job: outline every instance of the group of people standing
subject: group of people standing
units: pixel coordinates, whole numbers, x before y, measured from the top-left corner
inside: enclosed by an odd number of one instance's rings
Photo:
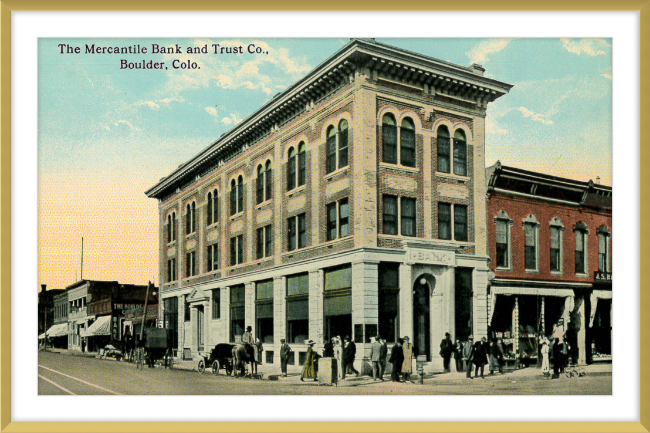
[[[326,338],[321,357],[336,358],[339,366],[338,371],[338,379],[345,379],[346,375],[352,373],[359,377],[360,373],[354,367],[354,361],[356,354],[356,345],[347,335],[343,341],[339,335],[330,339]],[[311,339],[306,342],[308,347],[301,375],[301,380],[310,379],[317,380],[318,364],[318,360],[321,356],[314,349],[315,342]],[[287,365],[288,354],[291,350],[287,343],[282,338],[281,355],[281,365],[283,376],[287,375],[286,371]],[[282,355],[286,352],[286,356]]]
[[[384,381],[384,374],[386,370],[386,362],[392,363],[391,381],[395,382],[400,382],[402,378],[405,381],[410,381],[410,377],[412,373],[412,367],[413,347],[408,336],[403,338],[399,338],[392,348],[390,356],[387,361],[388,350],[386,340],[377,335],[374,342],[371,346],[371,353],[370,358],[372,363],[373,373],[373,379],[376,380]]]
[[[569,344],[565,341],[557,337],[555,338],[551,348],[551,343],[547,337],[543,336],[540,340],[539,345],[542,360],[541,365],[543,376],[550,376],[550,362],[549,355],[552,355],[553,361],[553,378],[558,378],[561,373],[564,373],[566,367],[568,366],[570,349]]]

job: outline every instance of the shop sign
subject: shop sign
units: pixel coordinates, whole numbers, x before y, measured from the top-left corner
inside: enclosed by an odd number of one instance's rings
[[[113,309],[116,310],[121,310],[125,311],[134,310],[139,310],[144,308],[144,304],[142,303],[114,303],[113,305]]]
[[[113,340],[119,340],[119,328],[118,317],[116,316],[112,316],[111,323],[111,335]]]
[[[422,249],[410,249],[408,252],[408,261],[415,263],[424,263],[437,265],[452,266],[455,264],[455,255],[450,252],[426,250]]]

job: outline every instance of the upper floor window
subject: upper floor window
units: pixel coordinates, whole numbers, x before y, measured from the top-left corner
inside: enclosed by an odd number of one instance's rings
[[[505,211],[501,210],[495,219],[496,233],[496,268],[509,269],[511,261],[511,231],[512,221]]]
[[[587,241],[588,229],[585,223],[579,221],[574,227],[575,237],[576,241],[575,252],[575,274],[587,274]]]
[[[598,268],[599,272],[609,272],[610,243],[611,233],[608,228],[604,224],[598,228],[599,252],[598,254],[599,258],[599,266]]]
[[[414,198],[402,197],[399,198],[392,195],[383,195],[383,233],[391,235],[416,236],[416,201]],[[400,229],[400,233],[398,233],[398,226]]]
[[[555,217],[551,222],[550,229],[550,238],[551,242],[550,249],[550,268],[551,272],[562,273],[563,251],[563,232],[564,228],[559,218]]]
[[[403,118],[400,130],[400,164],[409,167],[415,167],[415,160],[416,162],[415,154],[416,148],[415,127],[413,121],[409,118]]]
[[[192,203],[187,205],[186,210],[186,234],[190,234],[196,232],[196,203],[194,200]]]
[[[240,175],[236,181],[234,178],[231,182],[230,201],[230,214],[231,216],[241,212],[243,212],[243,201],[244,193],[243,176]]]
[[[175,281],[177,278],[177,269],[176,260],[177,259],[174,258],[167,260],[167,281],[170,282]]]
[[[467,206],[463,205],[456,204],[454,207],[454,239],[457,241],[461,241],[466,242],[468,239],[468,230],[467,217],[468,219],[467,210]]]
[[[191,320],[191,316],[190,305],[188,301],[189,295],[184,295],[184,321],[187,322]]]
[[[331,173],[348,165],[348,121],[344,119],[339,122],[338,131],[333,125],[328,128],[326,136],[327,151],[326,170],[327,174]]]
[[[207,272],[211,272],[219,269],[220,254],[219,253],[219,244],[215,243],[207,247]]]
[[[449,129],[443,125],[438,128],[437,135],[437,140],[438,166],[437,171],[443,173],[451,173],[450,152],[451,145],[450,142]]]
[[[332,203],[327,205],[327,239],[328,241],[349,236],[350,233],[349,228],[349,206],[348,197]]]
[[[177,225],[176,212],[173,212],[167,216],[167,243],[172,242],[176,240],[177,230]]]
[[[260,164],[257,169],[256,192],[256,203],[259,204],[267,200],[270,200],[272,196],[272,167],[271,162],[272,161],[268,160],[265,165]]]
[[[273,236],[272,225],[268,225],[257,229],[257,259],[261,259],[265,257],[269,257],[273,255]]]
[[[306,215],[307,214],[303,213],[296,216],[288,218],[288,251],[293,251],[293,250],[306,247]]]
[[[230,243],[230,261],[231,267],[245,262],[244,254],[243,235],[240,235],[235,237],[231,238]]]
[[[388,195],[383,195],[383,234],[396,235],[398,234],[398,201],[396,196]]]
[[[214,191],[208,193],[207,200],[207,224],[208,226],[214,223],[218,222],[219,215],[218,208],[218,193],[217,189],[212,190]]]
[[[220,319],[221,315],[221,289],[217,288],[212,291],[212,319]]]
[[[467,176],[467,150],[466,139],[464,131],[459,129],[454,133],[453,154],[454,152],[453,170],[454,174],[461,176]]]
[[[188,252],[186,255],[186,277],[191,277],[196,275],[196,253],[197,252],[193,251],[192,252]]]
[[[298,151],[293,147],[289,148],[287,174],[287,190],[292,190],[297,187],[305,185],[306,181],[306,147],[304,142],[300,142],[298,146]]]
[[[416,236],[416,200],[412,198],[402,197],[400,201],[401,209],[400,215],[401,217],[401,234],[404,236]]]
[[[523,225],[525,240],[525,248],[524,252],[525,256],[525,269],[529,271],[538,271],[538,236],[539,224],[534,215],[531,214],[523,220]]]
[[[395,119],[393,115],[387,112],[382,119],[382,161],[386,163],[397,164],[397,127]]]

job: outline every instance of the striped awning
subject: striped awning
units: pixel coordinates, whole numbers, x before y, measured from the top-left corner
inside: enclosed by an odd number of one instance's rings
[[[39,335],[39,339],[40,339],[44,338],[46,333],[49,338],[64,336],[68,334],[67,325],[66,323],[62,323],[64,324],[60,324],[54,325],[48,329],[45,334],[42,334]]]
[[[565,323],[569,323],[569,313],[574,309],[574,299],[575,293],[573,289],[559,288],[548,289],[546,288],[519,287],[513,287],[493,286],[491,289],[490,301],[488,315],[488,323],[491,324],[497,300],[497,295],[507,296],[518,295],[550,296],[566,298],[565,303]]]
[[[111,316],[99,316],[93,324],[89,326],[87,330],[83,333],[82,337],[99,336],[106,336],[110,335],[110,326]]]

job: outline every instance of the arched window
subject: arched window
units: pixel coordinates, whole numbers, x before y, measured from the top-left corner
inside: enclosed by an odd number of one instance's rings
[[[610,243],[611,233],[606,225],[602,225],[597,229],[598,236],[598,240],[599,248],[598,253],[599,261],[598,268],[599,272],[609,272],[610,268],[609,262],[610,260]]]
[[[295,148],[291,147],[289,150],[288,155],[287,178],[287,190],[290,191],[296,188],[296,171],[297,165]]]
[[[177,221],[176,214],[174,211],[172,214],[172,229],[171,231],[172,241],[175,241],[177,236]]]
[[[272,164],[270,160],[267,160],[266,164],[265,175],[265,199],[269,201],[272,197],[272,185],[273,179],[272,168]]]
[[[237,185],[235,180],[234,178],[231,182],[230,199],[230,214],[231,216],[236,214],[237,212]]]
[[[575,273],[581,275],[585,275],[588,273],[587,256],[587,238],[589,231],[587,225],[583,222],[578,222],[573,228],[576,237],[575,258]]]
[[[207,200],[207,224],[208,226],[214,223],[218,222],[218,193],[217,189],[212,190],[214,191],[208,193]]]
[[[193,201],[191,205],[191,231],[193,234],[196,230],[196,202]]]
[[[193,201],[190,205],[188,202],[186,209],[186,234],[190,234],[195,232],[196,228],[196,202]]]
[[[244,193],[243,176],[240,175],[238,178],[237,187],[237,211],[239,212],[243,212],[243,203]]]
[[[348,165],[348,121],[344,119],[339,122],[339,134],[338,157],[338,169],[342,168]]]
[[[551,243],[550,248],[550,268],[551,272],[562,273],[563,251],[563,235],[564,227],[560,218],[556,216],[551,220],[550,227],[550,238]]]
[[[438,168],[438,172],[445,173],[450,173],[450,138],[448,128],[443,125],[438,128],[437,134]]]
[[[298,186],[305,185],[306,181],[306,147],[304,142],[300,142],[298,149]]]
[[[454,174],[461,176],[467,176],[467,154],[466,137],[464,131],[461,129],[457,129],[454,134],[454,141],[453,145],[454,151],[454,155],[453,170]]]
[[[397,130],[395,118],[392,114],[384,114],[382,121],[382,154],[383,156],[382,161],[386,163],[397,164]]]
[[[256,194],[256,203],[259,204],[264,202],[264,188],[265,184],[264,180],[265,168],[260,164],[257,169],[257,173],[256,186],[257,187]]]
[[[415,167],[415,127],[413,121],[409,118],[404,118],[401,124],[400,133],[400,164],[409,167]]]
[[[167,220],[167,243],[172,242],[172,221],[171,214],[169,214]]]
[[[531,271],[539,271],[538,263],[539,264],[538,256],[539,234],[539,224],[536,218],[532,213],[523,220],[523,225],[525,240],[524,258],[525,260],[525,269]]]
[[[327,131],[327,150],[326,171],[328,174],[334,172],[336,169],[336,160],[337,156],[336,141],[336,130],[334,126],[330,126]]]
[[[213,223],[212,212],[213,207],[212,194],[210,191],[207,196],[207,224],[208,226],[212,224]]]

